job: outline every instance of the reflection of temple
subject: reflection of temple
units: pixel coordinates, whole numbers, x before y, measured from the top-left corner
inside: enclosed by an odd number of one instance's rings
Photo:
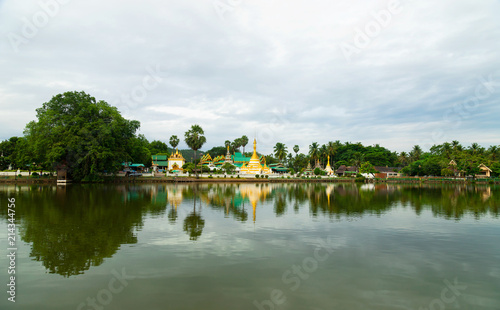
[[[211,205],[217,207],[224,207],[226,216],[231,212],[238,218],[243,221],[245,221],[246,217],[244,208],[246,203],[250,202],[253,209],[253,221],[256,221],[256,208],[259,201],[262,202],[268,199],[273,187],[266,184],[250,184],[244,183],[236,186],[229,184],[220,184],[211,188],[207,191],[202,190],[201,197],[202,200]]]
[[[256,186],[256,184],[244,184],[240,185],[240,191],[241,195],[245,198],[247,197],[252,205],[253,211],[253,220],[255,223],[256,217],[256,212],[257,202],[260,201],[264,201],[269,193],[270,193],[270,190],[268,186],[264,187],[264,188],[260,186]]]
[[[254,149],[253,154],[248,164],[243,164],[241,167],[240,172],[243,174],[271,174],[271,170],[266,164],[264,160],[264,165],[261,165],[261,163],[256,151],[256,141],[254,138]]]
[[[183,193],[182,189],[177,186],[174,187],[168,186],[166,192],[167,190],[167,199],[168,203],[176,209],[182,203],[183,197]]]

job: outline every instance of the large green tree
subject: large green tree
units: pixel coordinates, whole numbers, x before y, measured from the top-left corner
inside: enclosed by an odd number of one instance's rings
[[[54,167],[61,165],[66,165],[70,176],[76,181],[85,180],[92,180],[99,177],[102,172],[116,172],[120,167],[121,162],[133,159],[131,155],[131,149],[134,145],[135,134],[140,125],[138,121],[124,119],[117,109],[104,101],[98,101],[87,93],[74,91],[56,95],[49,101],[43,104],[41,108],[37,109],[37,120],[29,122],[26,126],[24,133],[31,152],[35,154],[32,159],[37,164]]]

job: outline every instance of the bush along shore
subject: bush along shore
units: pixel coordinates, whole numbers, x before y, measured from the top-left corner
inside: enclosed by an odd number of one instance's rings
[[[304,176],[299,177],[287,175],[280,176],[258,175],[217,175],[183,176],[177,176],[173,175],[167,176],[158,174],[154,176],[134,176],[130,177],[115,175],[117,176],[105,176],[101,180],[89,182],[82,181],[74,183],[177,183],[204,182],[215,183],[220,182],[243,183],[316,183],[320,182],[335,183],[339,182],[356,183],[428,183],[437,184],[441,183],[454,184],[500,184],[500,178],[481,178],[477,179],[455,178],[433,177],[405,177],[383,178],[366,178],[361,176],[355,177],[338,177]],[[24,175],[8,176],[0,176],[0,183],[15,184],[56,184],[58,180],[56,176],[45,173],[41,175],[38,173],[34,173],[28,176]]]

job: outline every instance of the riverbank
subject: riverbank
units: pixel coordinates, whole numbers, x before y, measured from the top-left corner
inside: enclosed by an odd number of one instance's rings
[[[93,183],[201,183],[199,182],[208,183],[355,183],[356,179],[352,178],[310,177],[312,178],[302,177],[298,178],[286,177],[256,178],[229,176],[220,176],[205,176],[197,178],[193,177],[178,176],[144,177],[124,177],[120,176],[110,177],[106,177],[102,182],[90,182]],[[401,178],[375,179],[365,179],[362,183],[410,183],[451,184],[500,184],[500,178],[494,179],[477,179],[473,180],[467,179],[435,178],[430,177],[410,178]],[[0,177],[0,183],[9,184],[57,184],[57,177]]]

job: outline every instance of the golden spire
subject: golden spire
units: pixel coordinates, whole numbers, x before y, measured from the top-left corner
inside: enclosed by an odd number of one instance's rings
[[[260,163],[259,159],[256,152],[256,139],[254,139],[254,150],[253,154],[251,158],[251,162],[252,160],[256,160]]]

